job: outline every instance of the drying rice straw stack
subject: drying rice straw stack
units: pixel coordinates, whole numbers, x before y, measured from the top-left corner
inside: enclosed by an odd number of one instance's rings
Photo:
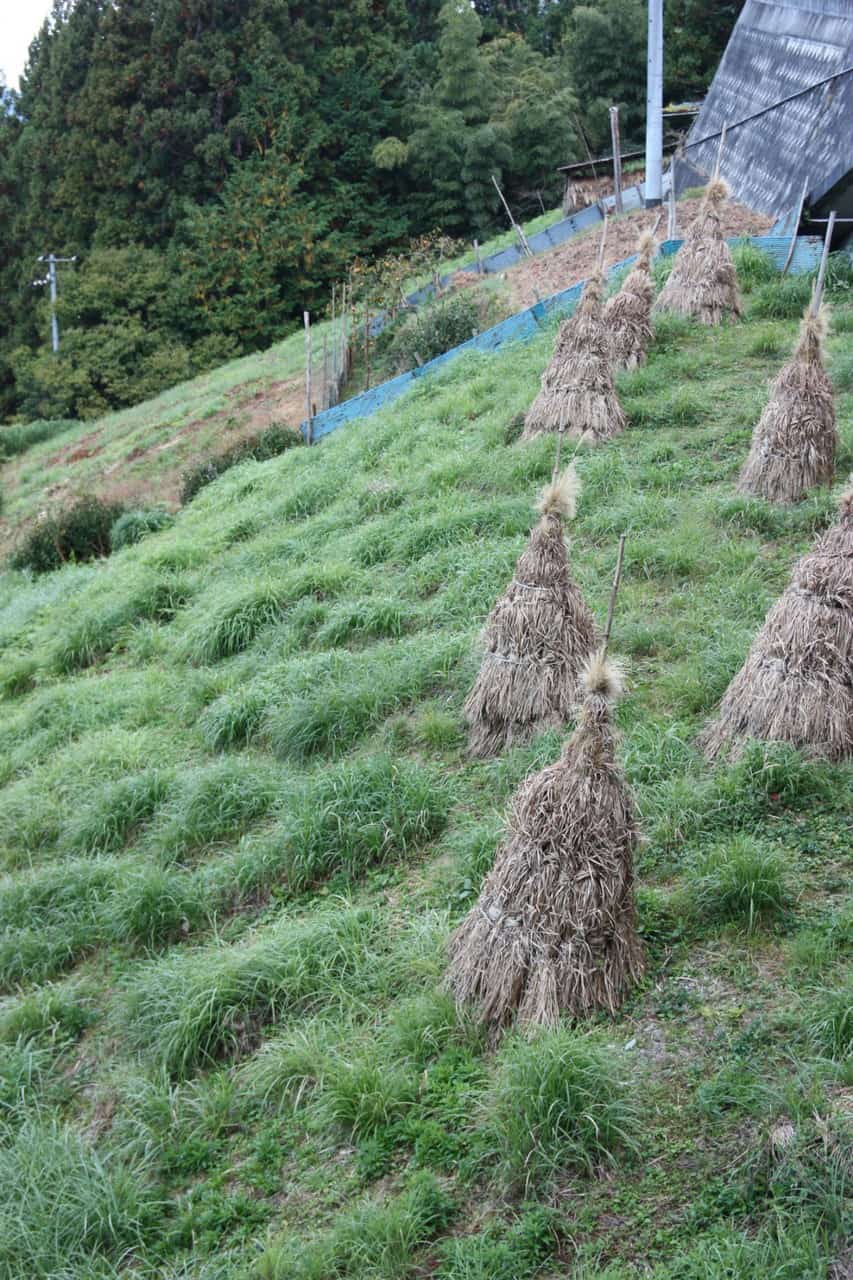
[[[635,369],[645,361],[646,351],[653,337],[650,317],[654,298],[654,288],[650,271],[650,263],[657,246],[653,230],[647,230],[640,236],[637,247],[638,258],[617,293],[605,303],[604,320],[608,335],[613,366],[617,369]]]
[[[616,759],[610,706],[621,690],[621,677],[602,649],[589,660],[583,675],[585,696],[577,729],[565,745],[558,761],[526,779],[511,802],[507,832],[477,902],[451,938],[448,982],[459,1005],[472,1000],[495,1033],[516,1018],[522,1024],[554,1026],[563,1013],[576,1018],[603,1008],[613,1012],[643,972],[642,948],[636,930],[633,861],[638,839],[633,801]]]
[[[738,482],[739,491],[779,503],[797,503],[813,486],[833,483],[838,439],[832,385],[823,364],[823,346],[826,330],[825,312],[820,305],[827,258],[835,214],[830,217],[819,276],[812,302],[801,323],[799,339],[792,358],[783,368],[774,382],[769,400],[754,430],[749,453]]]
[[[817,756],[837,761],[853,754],[853,487],[841,499],[839,519],[796,564],[789,587],[770,610],[744,664],[724,694],[717,717],[702,735],[701,743],[708,758],[737,755],[747,739],[786,741]]]
[[[731,255],[722,233],[721,220],[722,205],[729,196],[729,189],[720,177],[720,169],[728,125],[723,123],[713,177],[707,186],[697,217],[688,230],[677,254],[671,273],[654,306],[653,311],[674,311],[697,319],[704,324],[717,325],[728,315],[739,318],[742,312],[735,268]]]
[[[489,615],[484,632],[485,652],[478,677],[466,701],[465,710],[470,726],[469,753],[476,758],[488,757],[546,727],[565,723],[576,707],[578,672],[596,644],[595,621],[570,573],[563,524],[574,516],[579,484],[573,465],[568,469],[543,491],[539,505],[541,517],[517,563],[512,581]]]
[[[729,195],[728,186],[715,176],[708,185],[697,217],[687,231],[668,279],[654,305],[654,312],[674,311],[694,318],[707,325],[718,325],[726,316],[741,317],[742,311],[734,262],[722,233],[721,218],[722,205]]]
[[[587,281],[579,304],[572,316],[561,325],[553,355],[542,376],[540,390],[526,414],[522,440],[553,431],[587,443],[597,443],[611,438],[625,429],[626,419],[616,393],[610,361],[610,344],[604,324],[602,301],[605,281],[603,258],[606,230],[605,222],[596,270]]]

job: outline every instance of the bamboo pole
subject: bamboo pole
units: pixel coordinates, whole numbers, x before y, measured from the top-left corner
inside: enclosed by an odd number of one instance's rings
[[[793,257],[799,226],[806,197],[808,193],[809,179],[808,176],[804,182],[798,205],[786,258],[782,272],[782,276],[786,275],[791,263]]]
[[[721,131],[713,177],[716,179],[720,176],[721,163],[726,139],[727,127],[727,122],[723,122]]]
[[[617,596],[621,578],[626,535],[622,533],[620,537],[617,556],[617,561],[610,595],[607,619],[602,648],[602,656],[606,656],[611,634]]]
[[[523,251],[526,256],[533,256],[522,227],[516,221],[503,194],[495,176],[492,174],[491,179],[500,198],[511,225],[516,233]]]
[[[835,211],[831,211],[829,216],[818,275],[813,294],[811,309],[813,315],[817,314],[821,304],[824,286],[827,263],[836,216]]]

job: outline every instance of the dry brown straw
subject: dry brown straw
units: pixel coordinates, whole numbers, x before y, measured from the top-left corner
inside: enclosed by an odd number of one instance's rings
[[[787,742],[815,756],[837,761],[853,756],[853,487],[842,496],[838,520],[795,565],[788,588],[771,608],[741,668],[724,694],[717,716],[699,740],[709,758],[739,755],[749,739]]]

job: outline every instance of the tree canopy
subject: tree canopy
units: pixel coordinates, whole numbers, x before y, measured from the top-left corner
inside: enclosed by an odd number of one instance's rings
[[[638,141],[643,127],[645,12],[640,0],[354,0],[58,0],[33,43],[19,92],[0,86],[0,285],[5,304],[0,332],[0,417],[98,412],[130,401],[233,353],[255,350],[284,335],[304,307],[317,309],[351,260],[381,254],[433,229],[481,238],[504,224],[491,176],[496,175],[522,217],[559,198],[557,165],[584,156],[581,126],[594,146],[604,145],[608,105],[622,103],[625,141]],[[667,6],[667,93],[699,92],[711,76],[741,2],[673,0]],[[32,288],[39,254],[51,252],[80,259],[60,278],[62,350],[51,354],[44,291]]]

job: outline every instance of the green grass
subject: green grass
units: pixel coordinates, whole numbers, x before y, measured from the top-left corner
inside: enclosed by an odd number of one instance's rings
[[[616,1015],[494,1045],[472,1017],[458,1013],[442,985],[448,937],[490,869],[513,790],[560,750],[557,729],[486,763],[466,759],[463,702],[478,667],[478,635],[526,540],[537,492],[553,468],[554,440],[518,441],[510,422],[530,402],[556,334],[552,323],[531,342],[458,361],[373,418],[350,425],[318,445],[228,470],[165,526],[102,561],[39,576],[0,574],[0,1276],[247,1280],[254,1276],[436,1276],[440,1279],[826,1277],[845,1237],[843,1137],[849,1054],[851,773],[781,746],[750,745],[737,762],[709,767],[695,741],[799,556],[831,521],[842,483],[784,511],[735,495],[734,483],[769,382],[794,342],[799,315],[763,261],[738,250],[748,318],[714,332],[661,316],[648,365],[618,382],[632,426],[614,443],[576,455],[583,491],[571,530],[572,573],[603,623],[619,534],[628,538],[611,648],[628,661],[628,690],[617,710],[618,750],[640,811],[639,914],[648,974]],[[74,464],[94,475],[134,446],[156,448],[231,389],[245,395],[299,367],[295,342],[97,424],[104,453]],[[7,464],[9,521],[15,523],[62,468],[46,461],[81,431],[35,444]],[[839,477],[853,466],[853,405],[844,374],[851,309],[837,284],[827,361],[838,376]],[[136,460],[154,484],[170,448]],[[770,1136],[789,1123],[795,1139],[784,1151]],[[231,430],[220,417],[209,429],[225,447]]]
[[[731,922],[751,931],[763,924],[779,919],[791,908],[794,898],[793,883],[794,869],[784,854],[749,837],[739,836],[730,842],[712,847],[699,859],[687,869],[686,886],[691,908],[698,920]]]
[[[564,1027],[528,1040],[519,1038],[507,1043],[497,1058],[495,1079],[484,1104],[484,1136],[485,1159],[508,1188],[541,1193],[552,1187],[560,1174],[575,1167],[590,1172],[599,1164],[611,1162],[633,1148],[640,1123],[636,1100],[628,1080],[627,1064],[620,1061],[618,1048]]]
[[[5,1280],[20,1280],[21,1276],[48,1278],[62,1273],[104,1276],[116,1274],[107,1264],[117,1264],[132,1250],[144,1247],[147,1238],[156,1235],[157,1205],[139,1170],[120,1161],[106,1160],[89,1150],[78,1135],[53,1123],[34,1120],[24,1124],[10,1141],[0,1146],[0,1176],[4,1190],[0,1214],[0,1276]]]

